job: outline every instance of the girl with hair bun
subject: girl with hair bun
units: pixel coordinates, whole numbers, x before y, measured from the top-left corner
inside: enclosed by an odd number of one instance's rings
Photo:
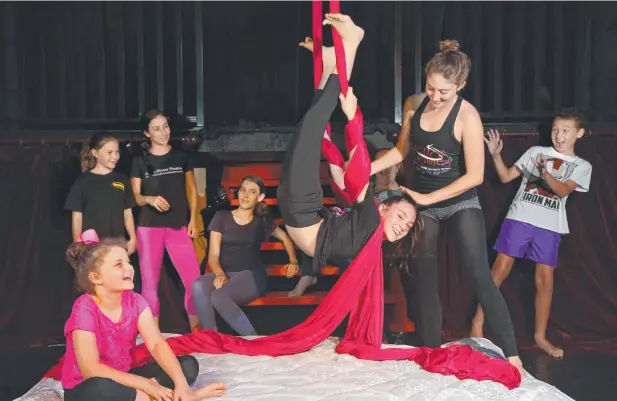
[[[77,287],[84,292],[74,303],[71,314],[65,325],[66,351],[62,365],[61,383],[64,389],[64,401],[96,400],[101,401],[132,400],[137,401],[161,400],[188,401],[219,396],[225,392],[225,384],[215,383],[194,391],[188,386],[194,383],[199,372],[199,364],[192,355],[176,357],[158,329],[147,301],[133,290],[134,269],[129,260],[125,241],[119,238],[100,239],[94,230],[86,230],[66,251],[67,260],[75,270]],[[138,332],[156,362],[140,366],[133,366],[131,352],[135,345]]]
[[[239,207],[232,211],[218,211],[209,226],[210,236],[208,262],[211,272],[201,277],[193,283],[193,294],[202,329],[216,330],[215,311],[241,336],[256,335],[256,331],[240,307],[264,295],[267,284],[266,268],[260,257],[261,243],[272,236],[281,241],[289,256],[290,262],[287,266],[288,271],[296,272],[298,268],[294,244],[285,232],[274,225],[268,214],[265,199],[265,186],[262,178],[252,175],[247,175],[241,181],[238,193]]]
[[[467,55],[461,51],[459,43],[453,40],[440,41],[440,50],[426,65],[426,93],[410,96],[404,104],[403,123],[396,146],[372,163],[371,175],[401,163],[409,154],[414,166],[414,173],[405,176],[412,176],[411,189],[408,193],[418,204],[423,206],[419,217],[424,226],[422,245],[416,255],[413,265],[414,284],[419,301],[413,303],[419,307],[418,331],[425,345],[431,347],[441,346],[442,311],[438,288],[437,258],[440,223],[447,221],[460,251],[460,261],[468,275],[471,287],[487,316],[499,345],[510,362],[522,372],[522,363],[519,357],[513,327],[507,306],[503,297],[492,280],[489,267],[484,218],[476,189],[484,180],[484,130],[480,116],[475,107],[459,94],[466,85],[471,68],[471,63]]]
[[[125,228],[128,235],[127,248],[129,255],[135,252],[136,246],[136,237],[134,220],[132,210],[136,203],[127,177],[114,171],[120,157],[119,142],[114,136],[104,133],[96,133],[83,145],[81,153],[81,164],[83,173],[72,186],[65,203],[65,210],[72,211],[72,235],[73,241],[77,241],[81,233],[89,229],[94,229],[104,237],[125,238]]]

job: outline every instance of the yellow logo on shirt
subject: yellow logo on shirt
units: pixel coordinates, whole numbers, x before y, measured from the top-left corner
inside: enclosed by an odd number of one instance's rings
[[[122,182],[118,182],[114,181],[112,183],[112,187],[124,191],[125,187],[123,183]]]

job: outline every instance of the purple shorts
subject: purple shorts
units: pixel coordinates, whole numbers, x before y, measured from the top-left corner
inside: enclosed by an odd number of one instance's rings
[[[561,235],[555,232],[537,227],[529,224],[514,220],[506,219],[503,224],[493,250],[515,258],[527,258],[539,264],[555,267],[558,261],[558,251],[561,240]]]

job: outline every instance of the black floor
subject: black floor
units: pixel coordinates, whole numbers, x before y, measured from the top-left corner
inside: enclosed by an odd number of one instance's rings
[[[558,361],[536,351],[523,351],[521,356],[526,369],[535,377],[556,387],[577,401],[612,401],[617,399],[617,357],[590,353],[567,356],[564,360]],[[64,352],[64,346],[54,346],[50,347],[38,347],[21,350],[0,353],[0,401],[12,400],[22,395],[38,382],[42,376],[57,360]]]

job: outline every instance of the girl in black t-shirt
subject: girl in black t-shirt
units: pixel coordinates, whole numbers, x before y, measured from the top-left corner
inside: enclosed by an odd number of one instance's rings
[[[150,110],[142,117],[142,131],[145,137],[142,157],[134,157],[132,166],[131,183],[137,204],[142,207],[137,230],[137,245],[142,282],[142,294],[149,302],[154,315],[158,323],[159,309],[158,288],[163,260],[164,251],[167,251],[185,287],[185,305],[191,327],[196,327],[198,320],[192,297],[192,283],[200,275],[198,259],[191,239],[197,235],[196,223],[198,214],[198,197],[192,162],[189,156],[178,150],[172,149],[169,144],[170,130],[167,118],[160,110]]]
[[[131,208],[135,206],[135,200],[127,177],[114,171],[120,157],[119,142],[115,137],[104,133],[96,133],[83,146],[81,154],[81,161],[83,174],[79,176],[71,188],[65,203],[65,210],[72,211],[72,232],[73,242],[77,241],[82,233],[89,229],[93,229],[102,237],[125,237],[125,228],[128,236],[127,250],[130,256],[136,249],[136,237],[134,220]]]
[[[287,269],[297,271],[297,260],[293,243],[284,231],[274,225],[268,216],[265,201],[265,186],[263,180],[256,176],[250,175],[243,178],[238,193],[239,207],[232,211],[218,211],[209,226],[210,236],[208,263],[212,272],[204,275],[193,283],[194,300],[203,329],[217,330],[214,310],[241,336],[256,335],[256,331],[240,307],[262,296],[266,292],[267,276],[265,266],[260,257],[261,243],[272,235],[282,242],[289,256],[290,262]]]

